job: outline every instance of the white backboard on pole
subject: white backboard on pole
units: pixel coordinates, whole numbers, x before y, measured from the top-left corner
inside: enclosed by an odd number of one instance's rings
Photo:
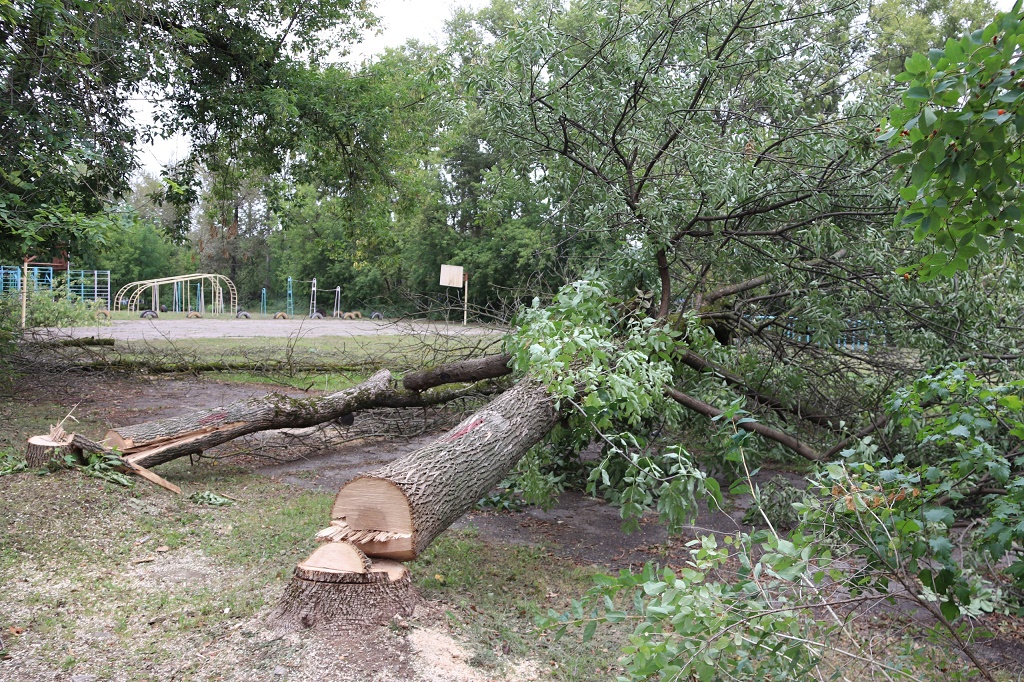
[[[463,266],[449,265],[441,264],[440,285],[445,286],[462,288],[464,284]]]

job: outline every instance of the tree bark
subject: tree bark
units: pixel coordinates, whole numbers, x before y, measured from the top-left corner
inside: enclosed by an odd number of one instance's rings
[[[239,437],[259,431],[313,426],[327,422],[351,417],[353,412],[380,407],[423,407],[441,404],[463,397],[487,395],[503,389],[488,381],[457,388],[436,388],[418,392],[394,389],[391,384],[391,374],[386,370],[381,370],[359,385],[327,396],[302,399],[295,399],[274,394],[237,402],[223,407],[189,413],[181,416],[118,428],[107,432],[104,442],[107,446],[118,448],[126,461],[147,468],[187,455],[199,453]]]
[[[501,377],[509,374],[513,371],[509,366],[512,356],[505,354],[500,354],[471,359],[439,367],[407,374],[403,379],[404,388],[411,391],[422,391],[426,389],[448,383],[465,382],[477,382],[485,379]]]
[[[26,463],[31,468],[41,468],[47,466],[53,459],[61,459],[67,454],[74,454],[70,439],[61,440],[44,435],[30,437],[27,442],[25,454]]]
[[[353,541],[366,555],[399,560],[413,559],[425,549],[433,539],[464,513],[511,470],[526,451],[545,436],[556,423],[557,413],[545,387],[530,380],[524,380],[429,445],[405,457],[351,481],[341,488],[332,510],[332,528],[320,539]]]

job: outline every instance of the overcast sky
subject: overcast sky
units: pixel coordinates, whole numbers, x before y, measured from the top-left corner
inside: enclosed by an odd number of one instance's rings
[[[437,42],[442,38],[444,22],[451,17],[454,7],[480,8],[488,4],[488,0],[377,0],[376,11],[381,20],[378,33],[366,36],[362,43],[353,47],[350,59],[357,63],[382,51],[387,47],[398,46],[413,38],[426,42]],[[159,140],[155,144],[140,148],[139,159],[144,171],[157,176],[163,164],[182,158],[188,153],[188,143],[183,137],[169,140]],[[1003,11],[1011,9],[1015,0],[996,0],[995,5]],[[140,121],[146,115],[140,111]]]

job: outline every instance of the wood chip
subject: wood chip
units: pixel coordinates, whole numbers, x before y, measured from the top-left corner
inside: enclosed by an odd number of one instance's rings
[[[155,557],[149,556],[151,557],[146,557],[138,559],[133,560],[129,563],[134,564],[138,564],[151,562],[155,561]]]
[[[169,546],[163,545],[156,547],[155,551],[161,553],[169,551]]]

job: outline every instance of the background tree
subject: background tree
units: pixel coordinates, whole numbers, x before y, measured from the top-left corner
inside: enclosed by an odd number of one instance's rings
[[[869,67],[871,72],[889,80],[903,72],[905,60],[915,53],[926,53],[932,46],[944,44],[950,38],[958,38],[986,25],[996,13],[995,5],[988,0],[883,0],[869,5],[868,18],[871,52]]]
[[[10,258],[29,247],[78,246],[74,240],[102,237],[105,204],[126,194],[135,163],[133,147],[137,139],[155,132],[139,130],[133,122],[128,99],[142,97],[157,101],[159,132],[189,131],[199,158],[228,141],[244,145],[244,154],[265,167],[279,165],[282,149],[292,133],[283,125],[293,113],[288,101],[295,84],[326,51],[354,39],[371,18],[364,7],[341,1],[230,4],[202,0],[157,4],[118,0],[96,3],[83,0],[34,0],[22,3],[5,3],[0,11],[0,79],[3,88],[0,106],[0,250]]]

